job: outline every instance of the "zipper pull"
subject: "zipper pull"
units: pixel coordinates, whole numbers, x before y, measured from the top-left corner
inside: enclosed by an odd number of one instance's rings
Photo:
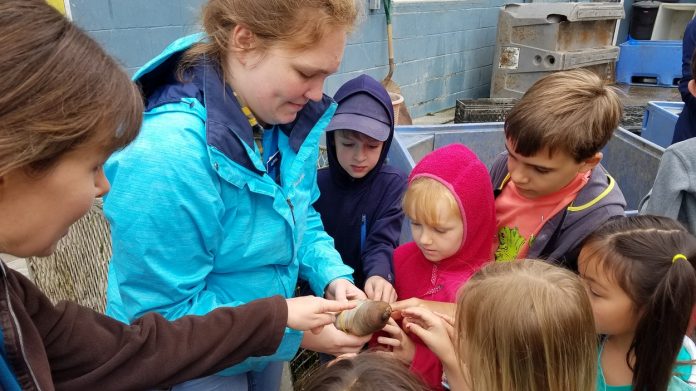
[[[287,197],[286,201],[288,205],[289,206],[293,221],[293,224],[296,224],[294,213],[294,207],[289,197],[288,199]]]
[[[366,215],[362,214],[361,218],[360,239],[360,248],[361,252],[364,250],[366,238],[367,224],[366,219]]]

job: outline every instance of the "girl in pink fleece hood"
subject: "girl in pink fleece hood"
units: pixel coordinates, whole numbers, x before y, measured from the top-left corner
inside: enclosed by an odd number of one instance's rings
[[[493,190],[487,169],[474,153],[462,144],[451,144],[431,152],[416,165],[409,177],[409,184],[403,202],[404,212],[410,221],[414,240],[397,248],[394,255],[395,287],[399,300],[414,298],[444,302],[455,302],[458,288],[464,283],[484,264],[491,260],[496,240],[496,226]],[[437,357],[415,336],[407,336],[392,326],[384,329],[401,342],[397,356],[410,363],[412,371],[418,374],[435,390],[441,390],[442,367]],[[403,338],[412,338],[414,343],[409,345]]]

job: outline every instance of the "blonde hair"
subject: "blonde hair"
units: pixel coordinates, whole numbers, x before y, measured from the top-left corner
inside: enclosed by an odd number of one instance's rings
[[[86,143],[102,146],[107,153],[129,144],[136,136],[140,128],[143,106],[139,91],[115,61],[105,53],[98,44],[43,0],[3,0],[0,4],[0,106],[0,176],[20,167],[30,173],[39,174],[48,170],[66,153]]]
[[[263,51],[277,45],[293,50],[304,50],[319,42],[326,33],[337,28],[344,28],[348,31],[352,30],[359,14],[359,5],[356,0],[209,0],[204,7],[202,13],[202,25],[210,40],[195,45],[186,52],[182,64],[182,70],[190,67],[202,56],[210,57],[219,64],[225,64],[227,59],[230,34],[236,25],[243,25],[255,34],[255,49]]]
[[[607,144],[622,117],[622,105],[616,89],[608,85],[594,73],[583,69],[552,73],[536,82],[524,95],[507,116],[505,123],[505,135],[512,143],[516,152],[523,156],[532,156],[547,147],[551,155],[558,150],[567,153],[577,161],[581,162],[593,156]]]
[[[432,178],[426,177],[418,177],[410,182],[402,200],[402,207],[405,214],[409,219],[418,221],[431,226],[437,226],[441,221],[440,210],[446,211],[452,215],[462,218],[459,205],[455,197],[449,189],[442,183]],[[442,206],[446,207],[443,209],[439,208]]]
[[[488,264],[475,274],[462,289],[459,295],[456,318],[456,328],[458,335],[457,353],[461,356],[466,352],[470,386],[472,390],[525,391],[541,391],[594,390],[597,371],[597,344],[591,306],[585,290],[579,278],[570,271],[537,260],[526,260],[518,262]]]

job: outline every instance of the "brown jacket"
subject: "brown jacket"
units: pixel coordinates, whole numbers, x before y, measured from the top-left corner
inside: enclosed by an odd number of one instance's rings
[[[61,302],[55,305],[28,279],[0,262],[0,320],[7,360],[23,390],[141,390],[154,387],[162,387],[210,374],[240,362],[251,356],[269,355],[275,352],[282,338],[287,320],[287,305],[281,295],[259,300],[234,308],[219,308],[204,316],[187,316],[171,323],[156,313],[149,313],[133,322],[130,326],[71,302]]]

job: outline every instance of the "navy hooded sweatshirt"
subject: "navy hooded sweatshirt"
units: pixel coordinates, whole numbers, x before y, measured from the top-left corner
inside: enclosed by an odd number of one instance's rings
[[[695,77],[691,73],[691,62],[692,56],[696,47],[696,19],[688,23],[685,29],[683,37],[682,62],[682,72],[683,76],[680,80],[678,86],[682,99],[685,104],[678,118],[673,135],[672,144],[680,142],[696,136],[696,97],[692,95],[688,89],[688,83]]]
[[[329,166],[319,171],[317,179],[321,194],[314,207],[320,213],[325,230],[334,239],[336,248],[340,254],[344,263],[355,269],[354,276],[356,287],[363,288],[366,279],[375,275],[380,276],[393,284],[393,251],[397,247],[403,221],[401,202],[407,183],[406,175],[395,168],[384,163],[394,135],[393,109],[389,95],[379,82],[367,76],[363,75],[349,81],[338,90],[334,98],[340,106],[341,102],[355,93],[367,93],[379,100],[391,118],[390,135],[384,142],[380,157],[375,167],[363,178],[357,179],[350,176],[340,165],[337,158],[333,131],[326,135]]]

